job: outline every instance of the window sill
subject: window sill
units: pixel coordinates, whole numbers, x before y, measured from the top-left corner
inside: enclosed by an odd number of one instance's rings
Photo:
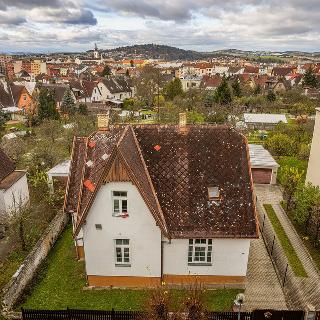
[[[191,266],[212,266],[212,263],[207,263],[193,262],[188,262],[188,265]]]
[[[116,267],[131,267],[131,264],[115,264]]]

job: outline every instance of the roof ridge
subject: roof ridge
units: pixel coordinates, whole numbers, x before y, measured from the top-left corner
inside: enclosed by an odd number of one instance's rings
[[[153,185],[152,180],[150,176],[149,171],[147,167],[138,141],[134,131],[131,125],[129,125],[130,130],[132,134],[135,144],[136,147],[138,151],[139,155],[140,158],[146,173],[148,181],[150,185],[151,189],[156,201],[157,205],[158,208],[161,215],[161,219],[164,225],[166,231],[168,234],[168,230],[165,218],[156,193]]]

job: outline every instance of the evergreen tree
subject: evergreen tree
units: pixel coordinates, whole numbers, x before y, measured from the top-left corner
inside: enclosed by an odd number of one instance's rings
[[[306,86],[308,86],[316,88],[318,84],[318,81],[316,76],[312,68],[310,67],[306,72],[303,78],[303,84]]]
[[[232,84],[232,87],[234,96],[238,97],[238,98],[242,96],[242,92],[240,84],[240,81],[239,80],[235,80]]]
[[[62,99],[61,108],[62,113],[73,114],[75,113],[75,103],[73,95],[71,89],[68,87],[66,90]]]
[[[254,95],[258,95],[261,94],[262,90],[260,84],[259,84],[255,87],[254,91]]]
[[[78,110],[80,114],[85,115],[89,114],[88,113],[88,108],[86,104],[82,103],[79,105],[79,110]]]
[[[215,102],[220,104],[223,105],[227,105],[231,103],[232,101],[232,92],[227,80],[224,76],[218,88],[216,89],[214,98]]]
[[[267,95],[266,98],[268,102],[272,102],[276,101],[276,94],[271,90],[269,90]]]
[[[165,91],[165,95],[169,100],[173,100],[175,97],[183,94],[182,84],[180,79],[178,78],[174,78],[174,80],[169,82],[166,86],[164,90]]]
[[[102,77],[104,77],[108,76],[112,74],[111,68],[107,65],[106,65],[103,70],[101,74]]]
[[[55,97],[53,90],[51,90],[47,88],[41,88],[39,95],[38,102],[38,117],[40,121],[44,120],[45,119],[54,119],[56,120],[60,118],[58,110],[57,112]]]

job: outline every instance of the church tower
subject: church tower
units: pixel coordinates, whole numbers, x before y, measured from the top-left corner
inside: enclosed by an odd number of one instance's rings
[[[93,54],[95,60],[96,59],[100,59],[100,56],[97,45],[95,42],[95,46]]]

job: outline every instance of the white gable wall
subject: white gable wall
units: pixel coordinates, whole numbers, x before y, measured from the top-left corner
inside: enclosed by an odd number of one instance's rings
[[[250,243],[250,239],[213,239],[212,250],[212,266],[202,266],[188,265],[188,239],[174,239],[164,245],[164,256],[163,260],[164,268],[164,274],[175,275],[207,275],[240,276],[246,276],[248,258]]]
[[[101,187],[89,211],[86,222],[83,226],[83,234],[86,268],[87,275],[114,276],[160,277],[161,269],[161,232],[138,190],[131,182],[111,182]],[[130,239],[130,251],[131,267],[115,267],[115,250],[114,239]],[[128,191],[128,218],[112,217],[112,191]],[[102,230],[96,230],[95,224],[102,224]]]
[[[19,209],[19,206],[24,205],[29,201],[29,191],[27,181],[26,174],[25,174],[9,188],[5,190],[0,190],[0,214],[10,214],[11,212]]]

